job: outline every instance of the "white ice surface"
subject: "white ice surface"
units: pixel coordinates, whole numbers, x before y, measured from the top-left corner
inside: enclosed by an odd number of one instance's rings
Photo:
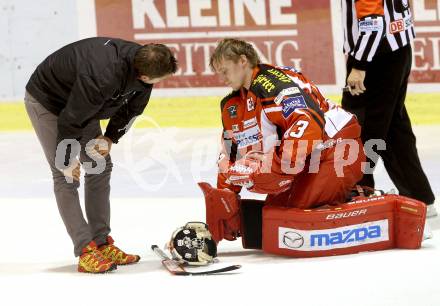
[[[72,256],[73,248],[60,217],[53,197],[50,176],[39,146],[32,133],[16,133],[0,134],[0,305],[149,305],[155,303],[177,304],[234,305],[440,305],[440,217],[430,221],[434,231],[434,238],[424,242],[421,250],[393,250],[324,258],[298,259],[273,256],[256,251],[242,249],[240,241],[220,243],[219,262],[211,267],[218,267],[230,264],[242,264],[243,268],[234,274],[198,277],[173,277],[161,266],[160,262],[149,249],[151,244],[164,245],[173,230],[188,221],[204,220],[204,201],[194,181],[200,180],[215,181],[209,163],[215,163],[215,150],[199,155],[193,153],[194,146],[204,144],[215,149],[218,138],[217,130],[178,130],[172,138],[167,134],[160,138],[160,145],[175,141],[167,152],[186,141],[190,141],[185,150],[170,155],[176,166],[172,168],[149,163],[151,142],[142,143],[140,135],[136,136],[140,147],[131,151],[135,153],[131,161],[123,151],[124,143],[114,146],[113,159],[115,166],[112,181],[112,234],[121,249],[142,255],[141,263],[131,266],[119,267],[117,271],[102,276],[76,273],[77,260]],[[418,145],[421,158],[436,195],[440,194],[440,166],[437,160],[440,147],[439,127],[417,127]],[[134,161],[138,163],[143,161],[146,171],[135,174],[124,166]],[[160,188],[150,186],[165,170],[171,174]],[[386,189],[393,186],[379,168],[378,184]]]

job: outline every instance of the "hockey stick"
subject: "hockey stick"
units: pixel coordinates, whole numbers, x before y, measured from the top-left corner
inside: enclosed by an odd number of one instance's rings
[[[218,269],[211,270],[199,272],[192,272],[186,271],[184,267],[180,263],[175,260],[171,259],[168,255],[165,254],[163,250],[156,245],[152,245],[151,248],[162,260],[162,263],[167,270],[174,275],[186,276],[201,275],[207,275],[220,273],[232,271],[241,268],[241,265],[233,265]]]

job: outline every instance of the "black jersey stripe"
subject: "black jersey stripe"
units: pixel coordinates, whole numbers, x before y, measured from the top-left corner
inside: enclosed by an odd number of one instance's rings
[[[369,56],[371,52],[373,52],[372,48],[378,34],[378,32],[373,32],[368,39],[368,41],[366,45],[365,50],[362,56],[361,61],[367,61],[368,57]]]
[[[301,109],[308,113],[319,126],[322,129],[320,130],[324,130],[324,126],[321,120],[316,116],[314,112],[313,112],[309,109]]]
[[[265,101],[260,103],[264,106],[268,106],[276,104],[275,103],[273,100],[271,101]]]

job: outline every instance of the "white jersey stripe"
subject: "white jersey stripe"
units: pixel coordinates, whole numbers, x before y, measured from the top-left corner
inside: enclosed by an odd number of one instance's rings
[[[385,3],[384,9],[385,17],[386,31],[387,31],[386,33],[389,33],[389,29],[391,21],[390,16],[387,3],[386,5]],[[395,35],[389,35],[387,34],[387,39],[390,46],[392,50],[396,50],[400,47],[399,46],[394,36]]]
[[[274,149],[274,148],[277,144],[278,140],[277,128],[267,117],[265,112],[274,108],[271,108],[261,111],[261,131],[263,138],[262,137],[263,151],[265,153],[267,153]]]

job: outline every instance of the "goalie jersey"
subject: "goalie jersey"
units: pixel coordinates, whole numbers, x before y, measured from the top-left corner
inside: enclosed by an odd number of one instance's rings
[[[254,68],[250,89],[241,88],[226,97],[221,101],[223,129],[222,148],[219,159],[219,165],[218,188],[228,188],[239,191],[237,186],[231,186],[227,183],[224,174],[230,165],[250,151],[260,151],[272,156],[271,172],[279,174],[285,174],[287,169],[295,168],[295,163],[304,163],[307,156],[318,146],[329,140],[352,119],[353,115],[343,110],[324,98],[316,86],[298,71],[291,67],[277,67],[265,64],[261,64]]]

